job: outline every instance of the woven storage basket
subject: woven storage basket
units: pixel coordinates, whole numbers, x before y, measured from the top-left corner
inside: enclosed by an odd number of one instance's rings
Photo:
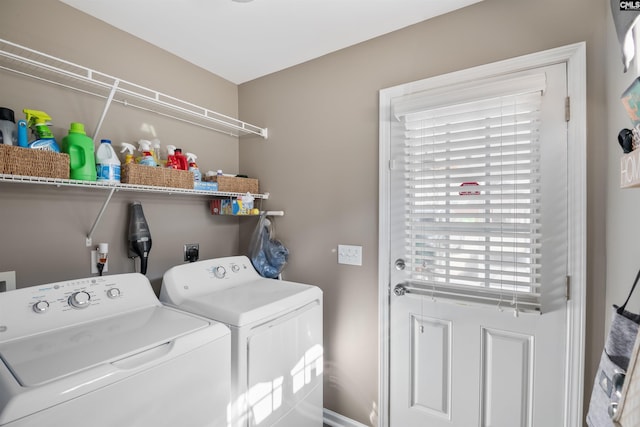
[[[51,151],[32,149],[8,145],[0,144],[0,172],[4,174],[54,178],[68,179],[70,171],[69,167],[70,163],[68,154],[62,153],[56,153]]]
[[[259,183],[258,179],[223,176],[215,176],[204,179],[218,183],[218,191],[225,192],[248,193],[258,193],[259,187]]]
[[[189,189],[193,189],[194,176],[192,172],[161,167],[155,167],[130,163],[122,165],[121,172],[121,182],[131,184],[154,186],[168,187]]]

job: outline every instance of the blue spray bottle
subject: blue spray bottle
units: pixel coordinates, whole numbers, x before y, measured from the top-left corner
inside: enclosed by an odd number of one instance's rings
[[[60,151],[59,147],[55,139],[53,134],[47,125],[50,124],[51,117],[44,112],[35,110],[25,109],[23,111],[26,116],[26,120],[29,126],[32,130],[35,137],[34,141],[29,142],[28,147],[34,149],[46,150],[59,153]]]

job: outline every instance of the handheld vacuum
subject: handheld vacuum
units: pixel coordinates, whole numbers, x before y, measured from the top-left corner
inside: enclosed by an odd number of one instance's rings
[[[146,274],[148,257],[152,244],[151,236],[148,225],[145,218],[141,203],[136,201],[130,204],[130,217],[128,235],[128,243],[129,255],[131,258],[140,257],[140,271],[142,274]]]

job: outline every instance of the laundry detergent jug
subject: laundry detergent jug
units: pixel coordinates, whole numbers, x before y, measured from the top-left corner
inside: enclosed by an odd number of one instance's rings
[[[90,181],[96,181],[97,175],[95,156],[95,147],[92,139],[86,135],[83,123],[71,123],[68,135],[63,138],[62,143],[63,152],[69,154],[70,162],[70,179]]]

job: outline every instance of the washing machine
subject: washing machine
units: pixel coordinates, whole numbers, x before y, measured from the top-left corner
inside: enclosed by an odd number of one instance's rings
[[[41,285],[0,293],[0,427],[62,426],[71,427],[157,426],[228,427],[226,422],[230,393],[230,330],[223,324],[161,305],[145,275],[135,273],[74,280]]]
[[[317,286],[264,278],[257,273],[246,256],[238,256],[205,260],[173,267],[164,274],[159,300],[171,306],[224,323],[230,328],[232,344],[231,363],[231,409],[229,413],[229,425],[235,427],[322,427],[323,398],[322,393],[323,351],[322,330],[322,292]]]

